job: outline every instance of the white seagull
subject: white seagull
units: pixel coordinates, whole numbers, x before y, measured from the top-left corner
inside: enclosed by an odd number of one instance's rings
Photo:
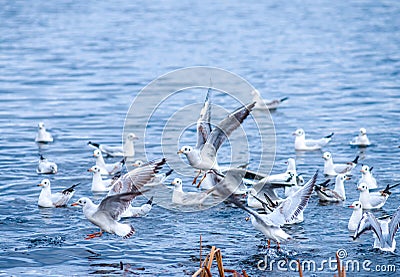
[[[391,193],[390,190],[391,189],[400,185],[400,183],[391,186],[387,185],[387,186],[384,190],[378,191],[370,192],[366,183],[360,183],[357,188],[360,192],[359,200],[362,204],[363,209],[378,209],[382,207],[386,202]]]
[[[336,177],[335,181],[335,185],[333,190],[326,187],[320,186],[316,186],[315,190],[318,196],[320,201],[325,202],[339,202],[344,201],[346,200],[346,196],[345,192],[344,183],[345,180],[350,180],[350,177],[349,177],[344,174],[338,174]]]
[[[361,183],[366,183],[369,189],[373,189],[377,188],[377,182],[373,175],[372,176],[372,171],[373,167],[370,168],[368,165],[362,165],[361,171],[362,175],[359,181],[359,185]]]
[[[126,138],[123,145],[121,146],[112,146],[96,143],[89,141],[87,145],[91,146],[100,150],[105,154],[109,156],[116,157],[133,157],[135,154],[134,144],[134,140],[137,140],[138,138],[134,133],[130,133],[126,135]]]
[[[331,133],[331,134],[320,139],[306,139],[305,137],[305,133],[303,129],[297,129],[293,134],[295,137],[295,150],[302,151],[308,151],[319,150],[330,142],[334,133]]]
[[[388,217],[379,221],[371,212],[365,212],[353,236],[354,240],[358,238],[361,234],[369,230],[372,230],[375,238],[373,247],[384,251],[394,252],[396,247],[396,242],[394,238],[397,231],[400,225],[400,206],[393,215],[391,219]]]
[[[153,205],[153,197],[151,197],[147,202],[139,207],[134,207],[130,205],[126,211],[120,216],[122,217],[143,217],[147,215],[151,210]]]
[[[157,186],[163,184],[166,180],[172,173],[175,170],[171,169],[170,170],[164,173],[161,173],[155,174],[154,178],[151,180],[153,181],[146,184],[145,185],[146,187]],[[139,160],[138,160],[133,163],[133,166],[138,167],[139,167],[145,164],[143,161]]]
[[[42,188],[38,201],[38,206],[41,207],[45,208],[60,207],[67,205],[68,201],[71,199],[75,192],[74,188],[80,184],[75,184],[68,188],[60,192],[55,193],[51,194],[50,180],[48,179],[43,179],[40,184],[37,185],[42,187]]]
[[[362,204],[360,201],[355,201],[348,207],[353,209],[353,211],[348,223],[348,229],[352,231],[354,231],[357,229],[359,222],[360,222],[363,215]]]
[[[266,100],[262,99],[262,98],[259,91],[255,89],[251,93],[253,96],[253,101],[257,102],[256,103],[254,109],[261,109],[276,110],[280,104],[288,99],[288,97],[285,97],[280,99],[270,100]]]
[[[203,203],[213,190],[213,189],[208,190],[203,192],[184,192],[182,188],[182,180],[179,178],[175,178],[171,184],[174,185],[174,188],[172,196],[172,201],[174,204],[183,205],[199,205],[203,204]]]
[[[53,142],[53,138],[51,134],[47,131],[46,130],[45,126],[43,122],[40,122],[38,125],[38,131],[36,135],[35,142],[42,143],[48,143]]]
[[[39,160],[37,169],[37,173],[42,174],[56,174],[58,171],[58,167],[56,163],[54,162],[49,161],[41,155]]]
[[[102,236],[103,231],[120,236],[126,239],[135,234],[135,230],[130,224],[122,224],[118,222],[121,218],[121,215],[129,208],[130,204],[135,197],[142,193],[138,191],[130,192],[108,196],[101,201],[100,204],[94,204],[89,198],[85,197],[80,198],[77,202],[70,205],[73,206],[80,206],[83,208],[83,212],[86,218],[92,223],[100,228],[100,231],[92,234],[87,235],[86,239],[90,239]]]
[[[101,171],[99,167],[95,165],[88,169],[88,172],[92,172],[93,174],[91,190],[93,192],[107,192],[111,189],[112,183],[112,179],[109,179],[103,180],[101,175]]]
[[[367,136],[367,132],[365,128],[360,128],[359,133],[359,135],[353,138],[351,142],[350,140],[350,145],[364,147],[368,146],[371,144]]]
[[[181,154],[185,154],[191,166],[199,171],[198,175],[193,179],[193,184],[195,184],[199,175],[204,171],[204,175],[199,185],[205,177],[208,170],[219,172],[219,168],[216,155],[218,150],[222,144],[233,131],[237,129],[250,113],[256,102],[243,106],[242,106],[229,115],[224,119],[212,130],[210,122],[211,114],[211,104],[209,97],[211,89],[209,89],[197,123],[197,143],[195,147],[185,145],[176,153]]]
[[[324,160],[324,174],[326,175],[335,176],[338,174],[349,174],[357,164],[358,162],[359,156],[355,156],[357,157],[352,161],[344,164],[335,164],[333,161],[332,154],[329,152],[324,152],[322,157]]]
[[[108,164],[106,164],[102,155],[102,153],[99,149],[95,149],[97,150],[94,150],[93,155],[96,159],[96,166],[98,166],[102,175],[111,175],[119,171],[121,171],[122,168],[125,163],[125,159],[124,158],[120,161],[114,163]]]

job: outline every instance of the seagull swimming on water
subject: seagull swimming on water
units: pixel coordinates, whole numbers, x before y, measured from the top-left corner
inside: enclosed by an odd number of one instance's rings
[[[54,162],[49,161],[42,155],[40,155],[40,159],[39,160],[37,169],[37,173],[42,174],[56,174],[58,171],[58,167],[56,163]]]
[[[308,151],[319,150],[330,142],[334,134],[333,132],[329,135],[319,139],[306,139],[305,136],[305,131],[302,129],[297,129],[293,134],[295,137],[295,150],[302,151]]]
[[[107,192],[111,189],[112,183],[112,179],[109,179],[103,180],[101,175],[101,171],[99,167],[95,165],[88,169],[88,172],[92,172],[93,174],[91,190],[93,192]]]
[[[251,93],[253,96],[253,101],[257,102],[256,103],[254,109],[261,109],[276,110],[280,104],[288,99],[288,97],[285,97],[280,99],[270,100],[266,100],[262,99],[261,95],[259,91],[255,89]]]
[[[394,238],[397,232],[400,225],[400,206],[396,211],[391,218],[388,217],[384,219],[379,220],[370,212],[364,213],[353,236],[353,240],[357,239],[360,235],[369,230],[373,231],[375,239],[373,247],[384,251],[394,252],[396,247],[396,242]]]
[[[357,164],[358,162],[359,156],[355,156],[357,157],[352,161],[344,164],[335,164],[333,161],[332,154],[329,152],[324,152],[322,157],[324,160],[324,174],[326,175],[335,176],[338,174],[350,174],[351,172]]]
[[[372,176],[372,171],[373,167],[370,168],[368,165],[362,165],[361,171],[362,175],[359,181],[359,185],[361,183],[366,183],[368,187],[368,189],[373,189],[377,188],[377,182],[373,175]]]
[[[100,168],[100,173],[103,175],[111,175],[119,171],[121,171],[122,168],[125,163],[125,158],[124,158],[120,161],[110,164],[106,164],[102,155],[102,153],[99,149],[95,149],[97,150],[94,150],[93,155],[96,159],[96,166]]]
[[[370,145],[371,144],[367,136],[367,132],[365,128],[360,128],[359,133],[359,135],[353,138],[351,142],[350,140],[350,145],[355,146],[365,147]]]
[[[193,184],[195,184],[199,175],[204,171],[204,175],[199,185],[206,176],[207,172],[211,170],[218,174],[219,168],[216,156],[218,150],[222,144],[233,131],[237,129],[250,113],[253,108],[254,108],[255,102],[240,107],[225,118],[212,130],[210,122],[211,116],[211,103],[209,98],[211,89],[209,89],[197,123],[197,143],[195,147],[185,145],[176,153],[181,154],[185,154],[191,166],[199,171],[198,175],[193,179]]]
[[[344,183],[345,180],[350,180],[350,177],[349,177],[344,174],[338,174],[336,177],[335,181],[335,185],[333,190],[326,187],[320,186],[316,186],[315,190],[318,196],[320,201],[325,202],[339,202],[344,201],[346,200],[346,196],[345,192]]]
[[[348,229],[352,231],[354,231],[357,229],[359,222],[360,222],[363,215],[362,204],[360,201],[355,201],[348,207],[353,209],[353,211],[348,223]]]
[[[123,146],[112,146],[96,143],[90,141],[89,140],[88,145],[100,150],[105,154],[112,157],[133,157],[135,154],[134,144],[134,140],[136,140],[139,138],[133,133],[129,133],[128,135],[127,133]]]
[[[60,207],[67,205],[68,201],[71,199],[75,192],[74,188],[80,184],[75,184],[68,188],[60,192],[54,193],[51,192],[50,181],[49,179],[43,179],[40,184],[37,185],[42,187],[42,188],[38,201],[38,206],[43,208]]]
[[[40,122],[38,125],[38,131],[36,135],[35,142],[42,143],[48,143],[53,142],[53,138],[51,134],[47,131],[43,122]]]
[[[357,188],[360,192],[359,200],[362,204],[363,209],[378,209],[382,207],[386,202],[391,193],[390,189],[394,188],[400,185],[400,183],[391,186],[389,185],[388,184],[384,190],[378,191],[370,192],[366,183],[360,183]]]

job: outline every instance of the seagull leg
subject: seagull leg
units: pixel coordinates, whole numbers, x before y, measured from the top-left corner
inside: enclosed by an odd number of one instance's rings
[[[206,172],[205,172],[202,178],[198,184],[197,187],[198,189],[205,178],[207,174]]]
[[[270,246],[270,239],[268,239],[267,242],[267,247],[269,250]]]
[[[281,243],[277,242],[277,250],[278,250],[282,249],[280,248],[280,244]]]
[[[195,185],[197,182],[197,180],[201,173],[201,171],[200,169],[197,175],[193,180],[192,185]]]
[[[96,232],[92,234],[88,234],[85,239],[87,240],[92,239],[96,237],[101,237],[102,235],[102,230],[98,231],[100,232]]]

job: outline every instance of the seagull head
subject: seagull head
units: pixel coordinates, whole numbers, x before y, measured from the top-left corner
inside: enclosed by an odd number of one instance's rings
[[[53,174],[57,173],[57,165],[55,164],[51,164],[50,167],[51,171]]]
[[[347,207],[352,208],[355,210],[359,210],[362,209],[362,203],[359,201],[355,201],[349,206]]]
[[[175,178],[171,184],[175,186],[176,187],[182,187],[182,180],[179,178]]]
[[[86,197],[84,197],[80,198],[77,202],[71,204],[71,206],[79,206],[84,207],[89,203],[92,201],[90,199]]]
[[[297,129],[292,135],[297,136],[295,137],[300,137],[305,136],[305,134],[304,130],[300,128],[301,129]]]
[[[322,158],[327,161],[332,158],[332,156],[330,152],[324,152]]]
[[[129,133],[127,136],[127,139],[131,141],[136,140],[139,138],[133,133]]]
[[[362,174],[367,174],[365,173],[370,172],[370,169],[368,165],[363,165],[360,171]]]
[[[39,130],[40,129],[44,129],[45,127],[44,123],[43,122],[39,122],[38,125]]]
[[[363,182],[359,184],[357,188],[358,190],[362,192],[367,191],[368,191],[368,187],[366,183]]]
[[[42,186],[41,187],[45,188],[50,186],[50,180],[48,179],[43,179],[40,184],[36,185],[38,186]]]
[[[93,166],[89,169],[86,171],[94,173],[99,173],[101,171],[99,167],[95,165],[96,166]]]
[[[143,165],[145,163],[141,160],[136,160],[132,165],[132,166],[137,167],[139,167]]]
[[[338,174],[336,177],[336,182],[339,182],[344,183],[344,181],[349,180],[352,178],[350,177],[345,174]]]
[[[176,153],[179,154],[186,154],[186,155],[190,153],[193,149],[191,146],[184,146]]]
[[[101,151],[99,149],[95,149],[97,150],[94,150],[93,154],[94,158],[95,156],[96,158],[101,156]]]
[[[360,135],[366,135],[367,133],[366,129],[364,128],[360,128],[359,133],[360,131]]]

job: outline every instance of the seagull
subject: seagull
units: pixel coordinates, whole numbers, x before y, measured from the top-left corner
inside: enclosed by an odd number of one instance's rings
[[[42,174],[56,174],[58,170],[58,167],[56,163],[54,162],[49,161],[41,155],[39,160],[37,169],[37,173]]]
[[[38,131],[36,135],[35,142],[42,143],[48,143],[53,142],[53,138],[51,134],[47,131],[46,130],[45,126],[43,122],[40,122],[38,125]]]
[[[92,172],[93,174],[91,190],[93,192],[107,192],[111,189],[112,183],[112,179],[103,180],[101,175],[101,171],[99,167],[95,165],[88,169],[88,172]]]
[[[288,99],[288,97],[285,97],[280,99],[270,100],[266,100],[262,99],[262,98],[259,91],[255,89],[251,93],[253,96],[253,101],[257,102],[254,108],[255,109],[261,109],[276,110],[280,104]]]
[[[163,184],[166,180],[172,173],[175,170],[171,169],[170,170],[164,173],[160,173],[156,174],[155,175],[152,181],[152,182],[145,184],[146,187],[155,186],[157,186]],[[138,160],[133,163],[133,166],[138,167],[144,165],[144,162],[140,160]]]
[[[143,217],[147,215],[151,210],[153,205],[153,197],[151,197],[146,203],[139,207],[134,207],[130,205],[126,211],[121,215],[122,218],[131,217]]]
[[[60,192],[55,193],[53,194],[51,193],[50,180],[48,179],[43,179],[40,184],[37,185],[43,187],[39,196],[38,203],[39,208],[40,207],[46,208],[59,207],[66,206],[69,200],[71,199],[75,192],[74,188],[80,184],[75,184],[68,188]]]
[[[264,215],[262,215],[251,209],[244,206],[242,203],[232,196],[232,185],[236,185],[240,183],[245,174],[242,169],[234,169],[227,172],[224,179],[217,184],[216,189],[221,193],[219,194],[228,196],[227,200],[250,214],[251,221],[254,228],[261,232],[269,239],[276,241],[279,249],[279,244],[282,240],[286,240],[291,237],[283,231],[280,227],[281,226],[289,223],[296,219],[297,217],[306,207],[313,191],[317,177],[318,170],[314,175],[304,186],[304,187],[283,201],[276,207],[272,213]]]
[[[346,180],[350,180],[350,177],[349,177],[344,174],[339,174],[336,176],[334,189],[332,190],[326,187],[320,186],[316,186],[315,190],[318,196],[320,201],[325,202],[338,202],[345,201],[346,199],[344,184],[345,179]]]
[[[105,198],[98,204],[94,204],[89,198],[85,197],[80,198],[77,202],[70,205],[73,206],[81,206],[85,217],[92,223],[100,228],[100,231],[92,234],[87,235],[86,239],[90,239],[102,236],[103,232],[106,232],[120,236],[125,239],[130,237],[135,234],[135,229],[130,224],[122,224],[118,222],[120,219],[122,214],[129,208],[132,201],[136,196],[142,194],[138,190],[133,192],[130,192],[112,195]]]
[[[387,185],[387,187],[383,190],[374,192],[370,192],[366,183],[360,183],[357,188],[360,192],[359,200],[362,204],[363,209],[378,209],[382,207],[386,202],[391,193],[390,190],[391,189],[400,185],[400,183],[391,186]]]
[[[377,188],[377,182],[375,178],[373,177],[372,172],[373,167],[370,168],[368,165],[362,165],[361,171],[362,175],[360,181],[359,179],[359,184],[362,183],[366,183],[368,187],[368,189],[373,189]]]
[[[263,179],[265,182],[269,182],[274,184],[295,185],[297,182],[296,178],[297,178],[296,164],[294,159],[293,158],[289,158],[286,163],[287,165],[287,170],[283,173],[270,175],[266,177]]]
[[[95,149],[97,150],[94,150],[93,155],[96,159],[96,166],[98,166],[102,175],[112,175],[112,174],[117,172],[120,171],[125,163],[125,159],[123,158],[121,161],[110,164],[106,164],[102,155],[102,153],[99,149]]]
[[[324,174],[326,175],[335,176],[340,173],[343,174],[347,174],[351,173],[352,169],[356,166],[358,162],[359,156],[355,156],[357,157],[352,161],[345,164],[334,164],[332,156],[333,155],[329,152],[324,152],[324,153],[322,157],[324,160]]]
[[[298,129],[292,134],[297,137],[295,137],[295,150],[304,151],[308,151],[319,150],[330,142],[334,133],[332,133],[329,135],[317,140],[311,139],[305,139],[305,133],[303,129]]]
[[[213,189],[207,190],[209,191],[199,192],[184,192],[182,188],[182,180],[179,178],[175,178],[171,184],[174,185],[174,188],[172,196],[172,201],[174,204],[183,205],[201,205],[210,194],[213,190]]]
[[[388,217],[379,221],[371,212],[364,213],[353,236],[353,240],[357,239],[361,234],[369,230],[373,230],[375,239],[373,247],[384,251],[394,252],[396,247],[396,242],[394,238],[397,231],[400,225],[400,206],[393,215],[391,219]]]
[[[126,137],[126,139],[123,146],[110,146],[92,142],[90,141],[89,140],[88,145],[94,148],[96,148],[100,150],[107,155],[113,157],[132,157],[135,155],[134,144],[134,140],[136,140],[139,138],[133,133],[129,133]]]
[[[357,229],[359,222],[360,222],[363,215],[362,204],[360,201],[355,201],[348,207],[353,209],[353,211],[348,223],[348,229],[352,231],[354,231]]]
[[[353,138],[351,142],[350,140],[350,145],[355,146],[365,147],[370,145],[371,144],[367,136],[367,132],[365,128],[360,128],[359,133],[359,135]]]
[[[211,104],[209,97],[211,89],[209,89],[197,123],[197,143],[195,147],[185,145],[176,153],[180,154],[184,154],[192,167],[199,170],[198,175],[193,179],[193,184],[195,184],[199,175],[200,175],[203,170],[205,173],[200,183],[203,181],[208,171],[219,172],[219,169],[216,156],[218,149],[231,133],[240,126],[240,125],[246,118],[254,107],[255,102],[244,106],[242,106],[229,115],[219,123],[217,127],[211,130],[210,117],[211,119]]]

